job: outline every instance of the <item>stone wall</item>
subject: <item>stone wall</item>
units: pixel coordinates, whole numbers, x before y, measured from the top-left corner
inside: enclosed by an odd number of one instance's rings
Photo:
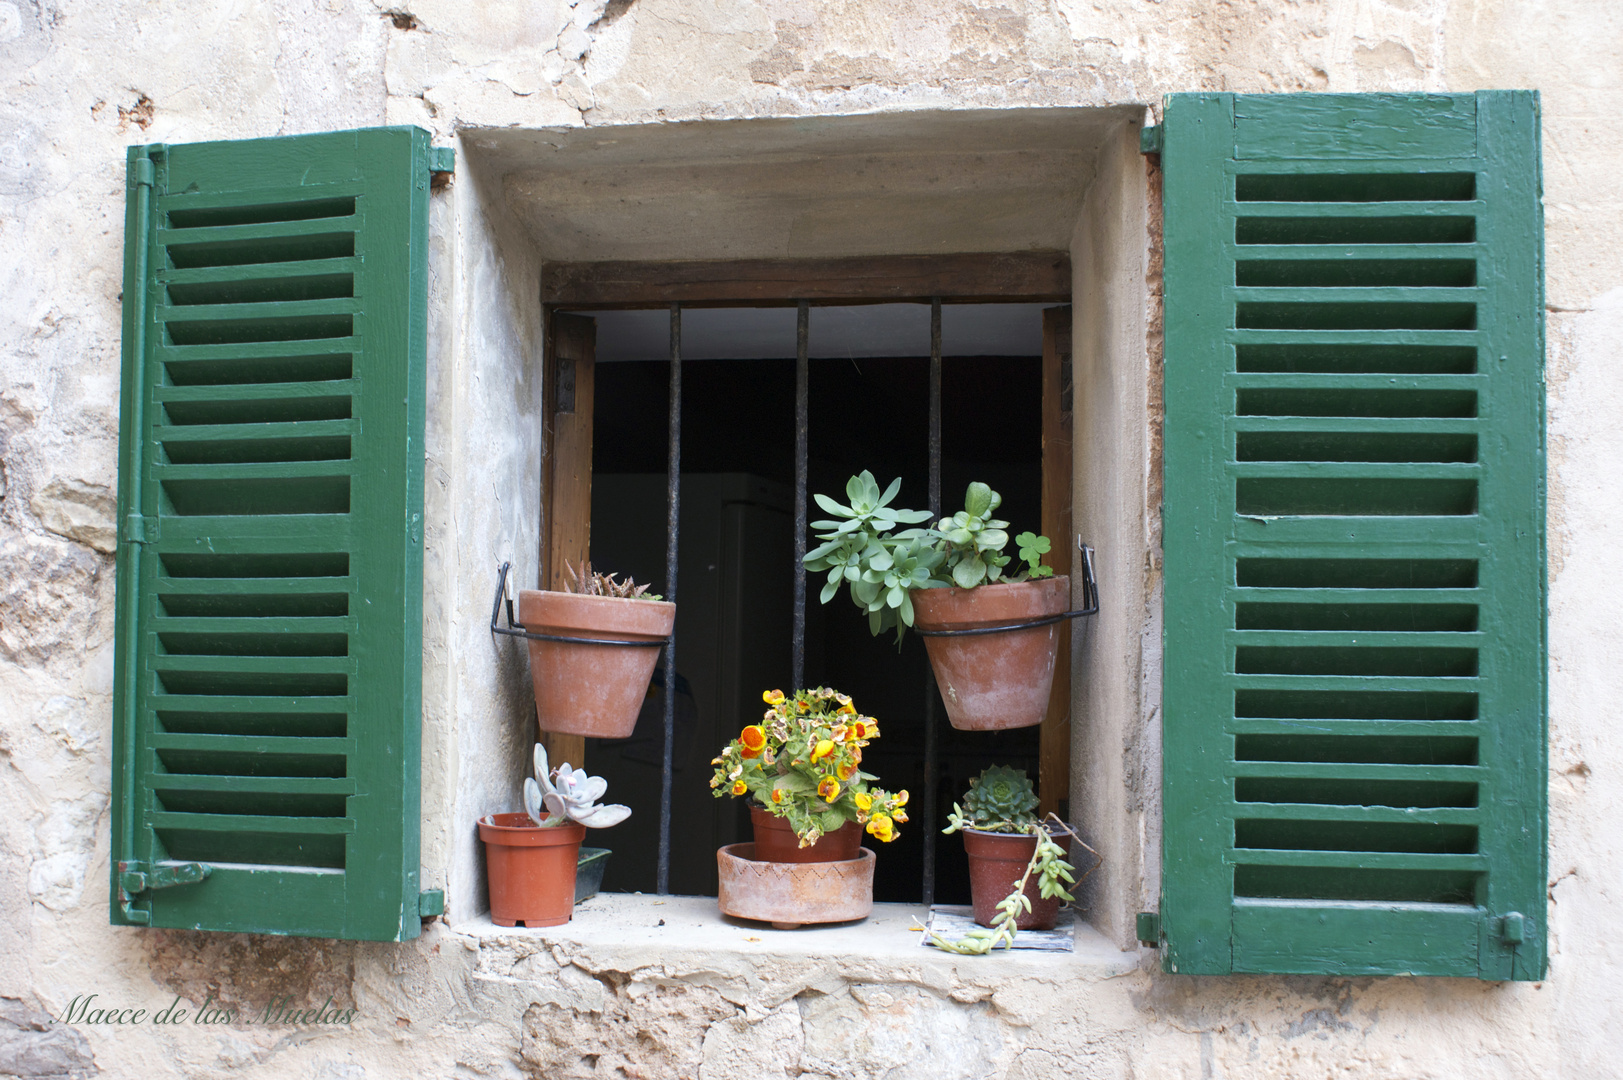
[[[1623,945],[1611,921],[1623,865],[1623,748],[1609,710],[1623,628],[1607,568],[1616,566],[1623,393],[1623,149],[1623,8],[1584,0],[1274,0],[1249,6],[1190,0],[433,0],[382,5],[360,0],[0,0],[0,769],[0,1076],[435,1076],[1200,1077],[1587,1077],[1613,1074],[1622,1049]],[[1143,492],[1099,491],[1098,503],[1142,510],[1139,617],[1102,645],[1129,655],[1139,683],[1114,719],[1122,758],[1088,773],[1095,804],[1124,806],[1122,900],[1068,957],[951,960],[911,948],[903,925],[872,928],[891,938],[755,935],[681,905],[612,907],[560,934],[501,934],[478,919],[480,885],[466,823],[514,785],[523,748],[507,732],[524,710],[523,663],[491,648],[481,627],[494,560],[507,556],[534,575],[539,394],[538,253],[469,136],[498,129],[562,131],[758,117],[803,118],[915,110],[1157,107],[1162,93],[1190,90],[1467,90],[1527,86],[1543,91],[1548,305],[1550,627],[1550,979],[1538,985],[1401,979],[1175,978],[1154,972],[1147,953],[1121,951],[1128,894],[1155,895],[1155,637],[1155,305],[1143,320]],[[452,917],[407,946],[298,941],[110,928],[105,914],[124,146],[283,134],[381,123],[418,123],[463,150],[455,183],[434,198],[425,662],[424,884],[448,887]],[[48,1019],[92,991],[108,1006],[233,1010],[234,1024],[63,1028]],[[262,1026],[252,1016],[286,992],[358,1010],[352,1025]],[[1145,252],[1148,297],[1155,291],[1154,176],[1146,172],[1148,233],[1119,239]]]

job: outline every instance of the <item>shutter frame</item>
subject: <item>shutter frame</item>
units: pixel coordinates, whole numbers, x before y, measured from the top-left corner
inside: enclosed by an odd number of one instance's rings
[[[1186,973],[1426,974],[1537,980],[1545,971],[1546,804],[1543,291],[1537,94],[1497,91],[1455,95],[1170,95],[1164,125],[1165,356],[1164,842],[1160,923],[1163,968]],[[1469,564],[1472,588],[1426,579]],[[1400,589],[1369,575],[1410,571]]]
[[[423,443],[425,413],[429,133],[416,128],[384,128],[248,141],[131,147],[128,160],[115,665],[111,921],[132,924],[374,940],[405,940],[419,935]]]

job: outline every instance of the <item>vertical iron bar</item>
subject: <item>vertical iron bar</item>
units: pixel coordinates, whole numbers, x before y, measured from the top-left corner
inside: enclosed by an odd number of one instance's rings
[[[809,333],[809,302],[801,299],[798,304],[796,390],[795,525],[792,651],[792,688],[803,688],[804,674],[807,575],[804,560],[808,547],[808,510],[809,366],[808,355]]]
[[[925,781],[923,822],[929,823],[924,831],[922,904],[928,909],[934,902],[936,878],[936,809],[938,798],[938,728],[935,708],[937,692],[933,669],[927,665],[924,718],[925,734]],[[941,378],[942,360],[941,301],[938,297],[931,300],[928,445],[929,453],[929,507],[932,517],[932,526],[938,523],[941,516]]]
[[[681,393],[681,304],[673,303],[670,307],[670,368],[668,458],[666,576],[664,600],[676,602],[680,484]],[[662,787],[656,889],[661,896],[669,893],[670,850],[671,845],[674,718],[676,687],[676,641],[674,633],[664,652]]]

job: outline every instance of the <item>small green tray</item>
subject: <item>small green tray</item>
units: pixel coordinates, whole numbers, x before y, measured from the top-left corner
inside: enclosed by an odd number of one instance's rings
[[[574,901],[579,903],[595,895],[600,889],[608,860],[611,853],[610,849],[592,848],[582,847],[579,851]]]

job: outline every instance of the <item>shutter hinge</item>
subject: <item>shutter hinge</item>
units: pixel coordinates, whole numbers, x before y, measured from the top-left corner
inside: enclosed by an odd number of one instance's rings
[[[131,186],[155,187],[155,169],[153,161],[148,157],[143,156],[134,159],[130,180]]]
[[[160,519],[156,517],[147,517],[137,513],[132,513],[126,516],[124,534],[122,538],[125,542],[141,544],[156,542],[160,537]]]
[[[445,902],[444,891],[440,889],[433,889],[420,892],[418,903],[418,913],[421,918],[430,918],[444,915],[445,909]]]
[[[1162,155],[1164,144],[1164,125],[1156,125],[1154,126],[1147,126],[1140,129],[1139,149],[1141,154],[1148,155]]]
[[[453,147],[436,147],[430,146],[428,152],[430,191],[437,192],[444,190],[449,184],[454,175],[455,165],[455,151]]]
[[[126,893],[133,895],[151,890],[198,883],[210,876],[213,868],[209,864],[198,862],[172,862],[160,864],[148,870],[144,869],[144,864],[134,861],[120,861],[119,887]]]
[[[1158,947],[1160,943],[1160,922],[1158,913],[1152,912],[1141,912],[1136,915],[1136,929],[1137,937],[1140,943],[1152,947]]]

